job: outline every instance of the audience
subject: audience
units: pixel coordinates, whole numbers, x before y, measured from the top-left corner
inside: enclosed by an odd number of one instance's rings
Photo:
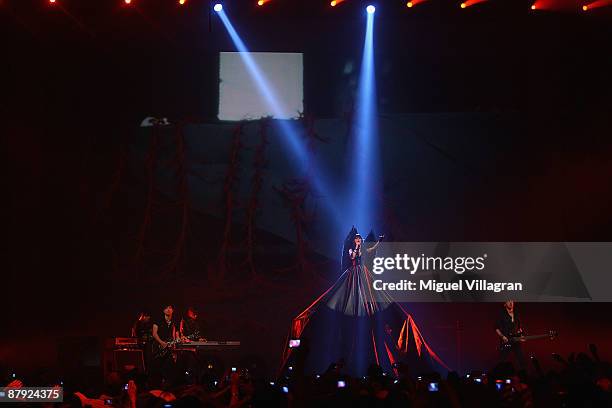
[[[87,397],[82,392],[66,393],[62,406],[68,408],[76,407],[161,408],[200,407],[208,408],[227,407],[391,407],[522,407],[612,407],[610,363],[601,360],[594,345],[590,345],[588,353],[572,353],[566,358],[555,355],[557,368],[548,372],[543,371],[538,361],[532,357],[530,373],[515,371],[511,363],[500,364],[488,373],[471,372],[463,377],[451,371],[444,380],[436,373],[425,373],[414,378],[408,374],[408,367],[397,366],[394,373],[384,373],[379,366],[371,366],[364,378],[353,378],[342,373],[342,364],[332,364],[326,372],[315,376],[303,376],[303,355],[297,354],[291,370],[286,372],[281,381],[272,382],[259,378],[252,378],[246,369],[224,374],[219,380],[211,384],[181,386],[177,388],[147,390],[143,383],[129,380],[126,388],[117,386],[125,381],[115,373],[108,375],[106,390],[96,398]],[[14,379],[6,387],[18,388],[25,386],[20,379]]]

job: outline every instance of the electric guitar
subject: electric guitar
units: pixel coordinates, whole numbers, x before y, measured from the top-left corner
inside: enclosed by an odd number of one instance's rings
[[[557,331],[551,330],[546,334],[525,336],[521,334],[514,334],[506,337],[508,338],[508,342],[501,342],[500,346],[500,350],[503,351],[511,348],[514,343],[522,342],[530,340],[548,338],[552,340],[557,337]]]
[[[167,346],[162,348],[160,344],[156,340],[153,344],[153,351],[152,355],[154,359],[160,359],[166,357],[178,343],[179,345],[183,340],[182,338],[178,338],[167,342]],[[199,333],[195,333],[184,338],[191,340],[198,340],[200,337]]]

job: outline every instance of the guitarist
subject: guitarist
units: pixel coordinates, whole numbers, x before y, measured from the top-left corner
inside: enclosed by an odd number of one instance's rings
[[[521,345],[522,341],[520,339],[524,334],[519,317],[514,306],[514,300],[509,300],[504,303],[504,306],[496,325],[496,333],[500,338],[502,345],[500,353],[500,361],[506,361],[511,351],[513,352],[520,369],[522,370],[526,368],[526,363],[523,351]],[[510,347],[502,347],[506,344],[510,344]]]
[[[175,371],[175,362],[173,353],[168,353],[166,349],[174,344],[179,339],[175,321],[173,317],[174,309],[170,303],[164,306],[162,318],[153,322],[152,329],[152,336],[155,342],[156,347],[153,347],[152,375],[154,381],[162,381],[166,383],[171,382]]]

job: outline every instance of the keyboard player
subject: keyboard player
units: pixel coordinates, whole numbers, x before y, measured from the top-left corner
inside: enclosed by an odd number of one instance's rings
[[[196,308],[192,306],[187,308],[186,315],[182,319],[180,323],[180,334],[182,342],[199,341],[206,341],[202,335],[202,329],[201,324],[199,318],[199,314]]]
[[[190,347],[189,343],[196,341],[201,342],[206,340],[202,336],[201,325],[196,307],[190,306],[181,320],[179,327],[180,337],[183,344],[177,351],[179,351],[179,362],[188,377],[186,379],[188,383],[198,382],[202,372],[202,368],[198,356],[198,349],[194,347]]]

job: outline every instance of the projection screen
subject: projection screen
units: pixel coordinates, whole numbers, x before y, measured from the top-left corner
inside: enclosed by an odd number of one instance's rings
[[[288,53],[256,52],[248,53],[254,63],[254,69],[258,70],[265,81],[264,87],[268,85],[269,95],[275,96],[277,109],[273,108],[256,83],[251,71],[247,68],[243,56],[238,52],[221,52],[220,57],[219,106],[218,120],[236,121],[247,119],[257,119],[267,116],[271,116],[277,119],[290,119],[298,117],[299,113],[303,111],[303,55],[299,53]]]

